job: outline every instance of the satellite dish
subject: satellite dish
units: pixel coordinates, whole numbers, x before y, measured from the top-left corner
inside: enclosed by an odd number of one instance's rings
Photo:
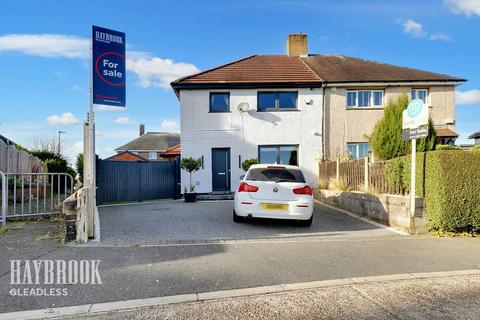
[[[242,112],[247,112],[249,109],[249,103],[245,102],[241,103],[238,106],[238,110]]]

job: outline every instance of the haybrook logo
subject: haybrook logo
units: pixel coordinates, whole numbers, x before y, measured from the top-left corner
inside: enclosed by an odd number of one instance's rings
[[[119,44],[123,44],[123,40],[122,36],[114,35],[108,33],[97,31],[95,33],[95,40],[98,41],[107,43],[114,42]]]
[[[11,269],[10,270],[10,286],[33,286],[31,287],[12,287],[10,291],[10,295],[15,296],[40,296],[38,295],[49,296],[68,295],[68,288],[57,287],[64,285],[75,285],[79,284],[84,285],[99,284],[103,284],[100,276],[99,267],[101,260],[27,260],[10,260]],[[58,288],[51,288],[55,286]]]

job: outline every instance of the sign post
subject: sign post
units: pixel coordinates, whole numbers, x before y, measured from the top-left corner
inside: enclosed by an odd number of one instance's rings
[[[116,107],[126,107],[125,40],[125,34],[117,31],[111,30],[96,26],[92,26],[90,54],[91,58],[90,91],[88,119],[86,125],[88,125],[88,137],[84,137],[84,153],[86,185],[88,190],[87,215],[88,236],[93,238],[97,223],[95,222],[96,200],[96,183],[95,179],[96,171],[95,132],[94,105],[104,105]]]
[[[416,139],[425,138],[428,136],[428,107],[419,99],[415,99],[410,102],[406,110],[403,111],[402,118],[402,137],[404,141],[411,140],[412,151],[411,152],[411,162],[410,197],[410,226],[412,230],[415,216],[415,194],[416,196],[415,187],[416,182],[415,179],[416,175],[415,171],[416,167]]]

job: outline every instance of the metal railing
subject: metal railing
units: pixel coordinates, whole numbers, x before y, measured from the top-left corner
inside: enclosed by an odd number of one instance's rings
[[[1,195],[2,207],[2,225],[5,226],[6,220],[10,218],[22,218],[34,216],[54,214],[60,212],[60,208],[62,201],[68,197],[73,192],[74,180],[72,176],[66,173],[0,173],[2,180],[2,191]]]

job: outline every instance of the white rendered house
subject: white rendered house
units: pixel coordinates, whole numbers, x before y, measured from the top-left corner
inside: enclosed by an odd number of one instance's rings
[[[387,101],[403,93],[422,99],[430,106],[430,115],[437,130],[437,136],[451,142],[456,139],[454,89],[465,80],[451,76],[336,55],[308,55],[306,34],[289,35],[286,55],[256,55],[173,81],[172,86],[180,101],[181,133],[181,157],[202,158],[202,168],[193,174],[197,193],[235,191],[243,174],[241,164],[244,160],[256,158],[263,163],[272,163],[298,165],[305,173],[307,182],[313,187],[317,186],[318,161],[343,157],[360,158],[368,155],[369,147],[367,138],[382,115]],[[189,185],[188,173],[182,172],[182,190]]]

